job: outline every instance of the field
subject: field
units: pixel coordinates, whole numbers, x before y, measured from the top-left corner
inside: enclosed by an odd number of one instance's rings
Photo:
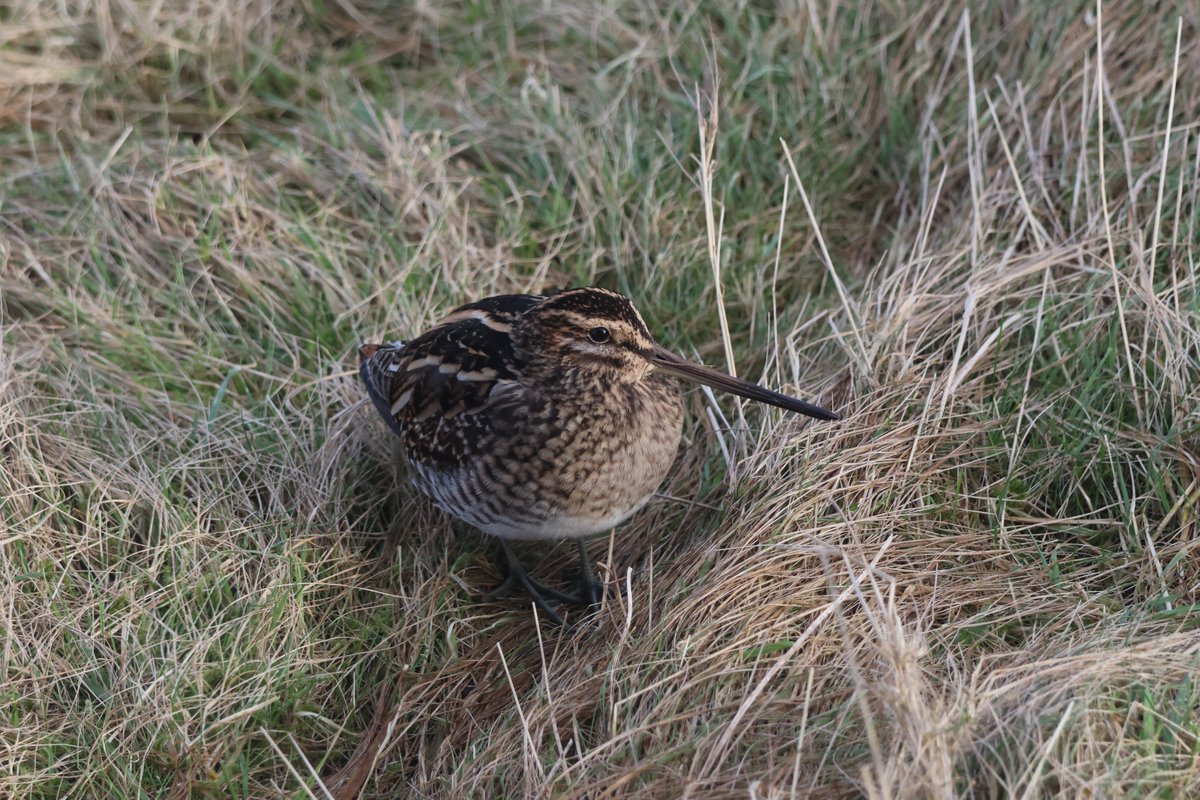
[[[1200,797],[1200,21],[1194,2],[702,2],[221,0],[212,3],[13,0],[0,9],[0,797],[18,798],[794,798]],[[843,422],[819,423],[723,396],[689,392],[684,446],[660,497],[592,550],[613,590],[600,615],[563,629],[537,623],[525,602],[482,598],[501,579],[496,544],[443,516],[408,488],[391,436],[368,405],[354,370],[359,342],[410,336],[456,305],[490,294],[590,284],[628,293],[665,347],[843,412]],[[524,549],[538,575],[570,577],[571,546]]]

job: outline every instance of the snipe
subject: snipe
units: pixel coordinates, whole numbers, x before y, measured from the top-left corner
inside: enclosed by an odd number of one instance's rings
[[[683,359],[656,344],[639,313],[625,296],[600,288],[579,288],[545,296],[504,294],[459,307],[415,340],[360,347],[360,372],[370,398],[389,426],[403,441],[405,458],[414,470],[416,487],[447,513],[501,540],[508,562],[508,577],[493,596],[520,584],[547,618],[562,621],[547,599],[589,606],[599,602],[601,592],[584,539],[622,523],[648,501],[672,464],[680,439],[683,411],[678,377],[819,419],[836,420],[839,416],[822,408]],[[577,592],[569,594],[556,591],[532,579],[514,554],[508,539],[576,539],[582,572]]]

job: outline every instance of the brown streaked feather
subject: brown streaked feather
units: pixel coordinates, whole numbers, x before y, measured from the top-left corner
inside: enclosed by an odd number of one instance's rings
[[[484,408],[498,382],[513,382],[520,376],[520,364],[511,339],[511,327],[520,315],[545,298],[531,295],[507,295],[493,297],[455,309],[425,333],[408,342],[380,345],[368,344],[360,348],[360,373],[369,396],[392,430],[403,438],[411,456],[447,467],[469,454],[461,447],[446,447],[448,437],[469,438],[473,425],[442,425],[462,414],[472,414]]]

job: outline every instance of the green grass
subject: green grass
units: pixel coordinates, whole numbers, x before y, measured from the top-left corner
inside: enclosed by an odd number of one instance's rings
[[[0,11],[0,378],[0,795],[19,797],[353,797],[582,797],[1177,797],[1200,791],[1198,500],[1200,496],[1200,293],[1195,26],[1183,4],[1106,3],[1102,10],[1107,97],[1100,126],[1094,4],[923,4],[615,3],[289,4],[230,0],[197,10],[171,3],[135,20],[123,6],[25,2]],[[596,283],[629,293],[663,345],[726,367],[705,212],[720,223],[720,284],[738,373],[843,410],[845,421],[819,426],[692,393],[686,442],[660,497],[595,551],[609,580],[632,588],[579,630],[537,629],[522,603],[481,600],[498,578],[491,543],[441,517],[395,474],[393,446],[353,374],[360,340],[409,336],[455,305],[490,294]],[[569,548],[527,548],[540,574],[566,570]],[[1175,32],[1181,14],[1183,44],[1170,119]]]

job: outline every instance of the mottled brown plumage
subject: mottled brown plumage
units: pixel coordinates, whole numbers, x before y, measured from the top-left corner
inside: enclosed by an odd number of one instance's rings
[[[443,510],[504,541],[511,576],[503,588],[518,580],[548,617],[559,619],[544,597],[591,604],[600,596],[582,538],[608,530],[626,519],[647,502],[670,468],[680,439],[683,411],[678,376],[822,419],[837,419],[831,412],[683,360],[655,344],[640,315],[626,297],[604,289],[584,287],[547,296],[509,295],[492,297],[456,309],[421,336],[407,342],[362,347],[360,371],[368,393],[381,415],[403,442],[405,458],[414,469],[416,486]],[[579,593],[568,595],[550,590],[526,576],[505,539],[577,538],[584,572]]]

